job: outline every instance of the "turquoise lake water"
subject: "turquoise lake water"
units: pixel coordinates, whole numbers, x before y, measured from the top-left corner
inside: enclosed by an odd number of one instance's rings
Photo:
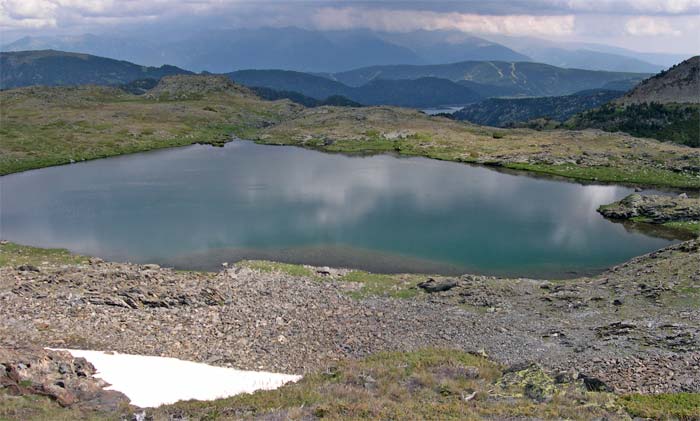
[[[65,247],[71,251],[121,261],[157,263],[183,269],[218,269],[223,263],[250,257],[319,265],[356,267],[378,272],[475,273],[516,276],[568,277],[597,272],[630,258],[673,243],[669,240],[648,236],[604,219],[595,210],[598,206],[619,199],[632,192],[627,186],[589,185],[505,173],[486,168],[419,158],[399,158],[391,156],[352,157],[289,147],[265,146],[247,142],[232,142],[221,148],[197,145],[48,168],[0,177],[0,237],[19,243],[47,247]]]

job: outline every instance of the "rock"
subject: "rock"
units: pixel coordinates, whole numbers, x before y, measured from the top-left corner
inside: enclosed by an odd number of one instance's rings
[[[616,219],[624,219],[641,218],[645,221],[657,224],[674,221],[683,221],[700,220],[700,199],[694,199],[690,198],[684,193],[676,197],[656,195],[642,195],[634,193],[621,200],[621,201],[599,207],[597,211],[607,218]]]
[[[331,275],[331,269],[328,267],[321,267],[316,270],[316,273],[323,276],[327,276]]]
[[[583,374],[579,376],[583,381],[584,385],[588,391],[597,392],[611,392],[613,391],[606,383],[599,379],[594,377],[590,377]]]
[[[454,279],[446,278],[437,280],[433,278],[429,278],[427,281],[419,283],[417,286],[422,289],[429,293],[443,292],[451,289],[457,286],[458,282]]]
[[[77,406],[84,408],[103,411],[118,412],[128,408],[128,398],[120,392],[105,390],[106,383],[102,380],[94,377],[95,369],[92,365],[83,359],[72,357],[69,353],[62,351],[55,351],[38,348],[27,348],[13,349],[0,347],[0,367],[5,368],[0,371],[0,387],[4,388],[8,393],[16,395],[36,395],[47,396],[54,400],[64,407]]]
[[[538,385],[530,383],[527,383],[524,387],[524,392],[525,396],[538,402],[544,402],[551,398],[546,392],[546,390]]]

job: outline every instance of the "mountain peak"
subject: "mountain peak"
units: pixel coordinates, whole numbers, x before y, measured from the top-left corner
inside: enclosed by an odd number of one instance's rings
[[[625,105],[656,102],[657,103],[700,103],[700,56],[694,56],[660,73],[645,80],[627,94],[616,101],[617,103]]]

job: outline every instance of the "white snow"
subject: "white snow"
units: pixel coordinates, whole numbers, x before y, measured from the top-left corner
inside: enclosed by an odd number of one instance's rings
[[[124,354],[85,350],[61,349],[68,352],[75,357],[82,357],[94,365],[97,371],[96,376],[111,384],[107,389],[122,392],[130,399],[133,405],[146,408],[188,399],[211,400],[227,397],[242,393],[251,393],[257,390],[268,390],[277,388],[288,382],[297,382],[302,376],[267,372],[247,371],[215,366],[172,358]]]

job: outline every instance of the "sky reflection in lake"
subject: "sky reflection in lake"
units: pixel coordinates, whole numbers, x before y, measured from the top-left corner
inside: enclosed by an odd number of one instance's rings
[[[39,246],[66,247],[73,251],[118,260],[165,263],[182,268],[215,269],[222,262],[242,258],[265,258],[317,264],[350,265],[379,271],[474,272],[504,275],[561,276],[598,271],[629,258],[671,244],[666,240],[626,231],[623,226],[604,220],[594,209],[629,194],[632,190],[618,186],[583,185],[507,174],[484,168],[418,158],[397,158],[389,156],[358,157],[324,154],[299,148],[264,146],[239,141],[222,148],[195,146],[132,155],[16,174],[1,178],[1,237],[12,241]]]

